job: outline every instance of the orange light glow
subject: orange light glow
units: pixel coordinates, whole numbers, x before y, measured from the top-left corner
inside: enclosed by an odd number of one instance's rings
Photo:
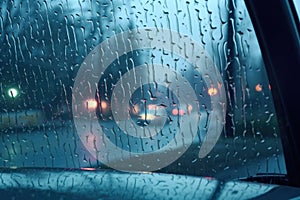
[[[103,109],[107,109],[108,105],[107,106],[107,102],[103,101],[101,101],[101,108]]]
[[[95,110],[97,108],[97,104],[98,105],[96,100],[94,99],[90,99],[86,101],[86,106],[88,110]]]
[[[208,180],[215,180],[215,178],[206,176],[207,177],[203,177],[206,178]]]
[[[97,169],[93,168],[81,168],[81,170],[88,171],[95,171]]]
[[[187,110],[188,108],[188,113],[190,114],[191,113],[193,108],[192,105],[188,105]]]
[[[144,120],[151,120],[155,119],[155,116],[151,114],[143,114],[139,116],[139,119]]]
[[[208,94],[211,96],[213,96],[217,94],[218,92],[217,88],[212,87],[208,89]]]
[[[157,105],[153,104],[149,104],[148,107],[149,110],[155,110],[157,107]]]
[[[178,115],[179,112],[178,109],[177,110],[176,108],[172,110],[172,114],[174,115]]]
[[[179,109],[179,115],[181,116],[185,114],[185,111],[181,109],[180,111]]]
[[[262,90],[262,85],[261,84],[257,84],[255,87],[255,89],[257,92],[261,92]]]
[[[175,108],[172,110],[172,114],[175,115],[180,115],[181,116],[185,114],[185,111],[182,109],[179,110]]]
[[[137,115],[138,114],[140,113],[140,109],[138,105],[134,105],[132,111],[133,113]]]

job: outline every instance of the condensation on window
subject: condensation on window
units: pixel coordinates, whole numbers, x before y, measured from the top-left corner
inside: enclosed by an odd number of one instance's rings
[[[25,1],[18,0],[2,2],[0,8],[0,114],[0,167],[54,167],[73,168],[92,167],[105,169],[110,167],[119,169],[119,165],[140,165],[152,169],[147,160],[153,159],[154,171],[231,179],[250,176],[259,173],[286,173],[279,131],[271,93],[272,87],[269,82],[256,36],[247,11],[244,2],[236,0],[186,1],[120,1],[99,0],[95,1],[60,0],[50,1]],[[184,152],[170,160],[164,161],[165,157],[152,158],[167,153],[159,150],[167,147],[174,139],[178,149],[184,147]],[[199,151],[211,134],[215,134],[215,143],[203,157],[199,156]],[[116,155],[114,150],[101,150],[109,144],[100,144],[103,137],[107,137],[109,142],[124,153]],[[136,155],[141,155],[141,159],[127,163],[127,152]],[[204,58],[201,66],[195,65],[198,58]],[[190,134],[192,139],[185,138]]]

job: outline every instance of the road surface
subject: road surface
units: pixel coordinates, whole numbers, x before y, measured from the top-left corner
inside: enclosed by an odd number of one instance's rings
[[[234,138],[225,138],[221,136],[212,151],[205,158],[199,159],[198,155],[200,146],[199,137],[196,137],[193,143],[183,156],[170,165],[160,170],[161,172],[187,174],[193,175],[208,176],[224,179],[233,179],[267,172],[272,173],[286,173],[284,159],[280,143],[278,138],[259,138],[238,136]],[[35,130],[17,130],[1,131],[0,154],[0,167],[45,167],[70,168],[105,167],[91,155],[80,139],[72,122],[68,121],[63,123],[58,121]],[[88,123],[84,123],[88,128]]]

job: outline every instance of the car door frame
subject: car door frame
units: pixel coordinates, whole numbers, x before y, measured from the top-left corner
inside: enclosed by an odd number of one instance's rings
[[[299,25],[299,18],[297,14],[295,6],[292,0],[245,0],[246,5],[248,10],[261,47],[262,53],[264,59],[269,80],[272,87],[272,93],[279,125],[280,132],[284,153],[286,163],[287,175],[290,185],[300,187],[300,128],[299,119],[300,107],[298,94],[300,93],[299,85],[300,65]]]

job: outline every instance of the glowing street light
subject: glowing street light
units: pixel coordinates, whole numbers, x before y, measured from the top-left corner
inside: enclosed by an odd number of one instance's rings
[[[217,94],[218,92],[217,88],[213,87],[212,87],[208,89],[208,92],[209,96],[213,96]]]
[[[262,90],[262,85],[261,84],[257,84],[255,87],[255,89],[257,92],[261,92]]]
[[[109,107],[108,106],[107,102],[103,101],[101,101],[101,105],[100,103],[102,109],[105,110]]]
[[[89,111],[94,111],[96,109],[98,104],[96,100],[94,99],[88,99],[86,102],[86,106]]]
[[[10,98],[14,98],[18,96],[19,94],[19,90],[16,88],[9,88],[7,91],[7,93]]]

